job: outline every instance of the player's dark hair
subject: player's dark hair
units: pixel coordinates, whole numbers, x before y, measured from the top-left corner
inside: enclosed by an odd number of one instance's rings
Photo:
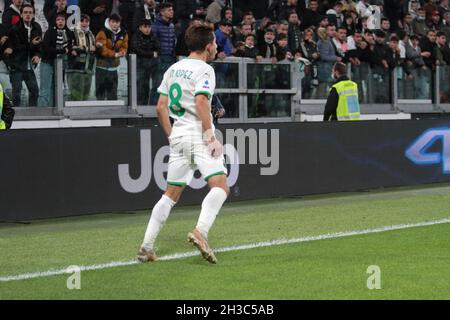
[[[200,25],[193,25],[188,28],[186,32],[185,39],[186,44],[188,49],[192,52],[196,52],[205,50],[206,46],[214,41],[214,30],[210,25],[202,24]]]

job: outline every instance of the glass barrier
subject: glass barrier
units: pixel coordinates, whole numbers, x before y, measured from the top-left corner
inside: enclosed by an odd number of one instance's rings
[[[65,102],[71,102],[70,105],[76,105],[76,102],[89,101],[96,101],[98,105],[102,101],[121,101],[124,106],[128,105],[128,56],[116,60],[112,58],[110,59],[99,60],[94,55],[88,54],[72,57],[63,62],[64,77],[64,98]]]
[[[439,69],[440,74],[439,77],[439,89],[440,103],[445,104],[450,104],[450,65],[445,65],[447,66],[441,66]]]
[[[291,88],[291,64],[259,64],[251,63],[247,65],[247,89],[267,89],[290,90]]]
[[[37,65],[32,65],[31,69],[24,71],[17,70],[12,72],[7,66],[4,61],[0,61],[0,82],[2,85],[4,90],[13,103],[17,107],[36,107],[38,105],[39,96],[43,94],[40,91],[41,83],[48,84],[48,90],[51,90],[54,86],[54,80],[52,80],[53,72],[44,75],[44,81],[41,81],[41,70],[42,62]],[[42,103],[40,106],[46,107],[50,106]]]
[[[274,118],[287,117],[291,117],[291,100],[292,96],[289,94],[271,94],[260,93],[256,94],[248,94],[248,118],[256,118],[265,117]]]
[[[227,63],[216,61],[211,64],[215,70],[216,78],[216,89],[239,89],[239,63]]]
[[[137,106],[143,106],[156,105],[159,94],[157,93],[157,89],[159,86],[167,67],[167,63],[166,65],[161,64],[159,58],[144,58],[136,57],[136,69],[135,73],[136,77],[133,78],[136,84]]]
[[[298,61],[298,76],[301,80],[301,95],[302,99],[306,100],[315,99],[325,99],[324,94],[325,96],[326,89],[331,82],[326,79],[322,82],[328,83],[327,84],[324,89],[322,95],[319,91],[319,79],[318,74],[319,68],[318,64],[306,64],[302,61]],[[330,77],[330,75],[327,76]]]
[[[310,70],[306,69],[306,74],[304,79],[302,79],[302,99],[316,99],[318,100],[327,99],[330,89],[333,83],[332,72],[333,62],[318,62],[317,66],[312,66],[316,68],[317,72],[314,69]]]
[[[238,118],[240,117],[239,112],[239,94],[227,93],[216,93],[217,96],[220,100],[225,110],[225,114],[223,118],[224,119],[229,119]]]
[[[397,68],[396,72],[397,77],[398,89],[398,100],[406,99],[410,100],[414,99],[425,100],[432,100],[432,91],[430,90],[432,86],[432,73],[430,69],[423,67],[424,68],[407,69],[401,68]]]
[[[388,104],[392,103],[391,80],[391,70],[383,67],[377,66],[371,68],[368,64],[364,63],[358,66],[352,65],[351,68],[351,79],[358,83],[359,91],[360,104]]]

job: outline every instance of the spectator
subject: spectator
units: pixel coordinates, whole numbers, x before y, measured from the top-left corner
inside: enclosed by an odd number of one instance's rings
[[[373,47],[375,44],[375,40],[373,32],[370,30],[366,30],[364,33],[364,41],[368,44],[369,48]]]
[[[339,1],[337,1],[333,7],[333,9],[329,9],[326,13],[328,17],[329,22],[339,28],[343,26],[344,26],[344,21],[343,7],[343,3]]]
[[[367,17],[371,15],[371,12],[368,11],[370,5],[368,0],[361,0],[357,3],[356,7],[356,11],[357,11],[359,16],[362,17]]]
[[[390,76],[389,69],[395,67],[395,62],[392,58],[392,52],[390,48],[386,45],[385,34],[382,30],[377,30],[375,33],[375,43],[373,46],[372,55],[372,59],[373,85],[372,90],[373,88],[374,103],[389,103],[389,96],[385,93],[387,93],[386,89],[389,85],[389,80]]]
[[[233,52],[233,46],[230,37],[231,31],[233,26],[230,20],[223,20],[219,23],[219,27],[215,32],[216,39],[217,45],[217,50],[218,54],[217,57],[222,60],[229,56],[231,56]]]
[[[424,62],[423,57],[422,51],[419,44],[420,44],[420,40],[419,40],[418,36],[414,35],[410,37],[410,42],[406,44],[406,57],[409,62],[408,65],[414,69],[419,68],[426,67]]]
[[[390,40],[391,36],[391,31],[390,33],[391,28],[391,24],[388,18],[383,18],[382,17],[380,27],[381,25],[381,31],[383,31],[385,35],[385,43],[388,44]]]
[[[137,7],[135,10],[133,17],[134,17],[134,21],[133,25],[134,32],[136,32],[142,20],[148,20],[150,24],[154,24],[156,20],[157,12],[157,6],[155,0],[143,0],[143,4],[142,5]]]
[[[44,6],[44,14],[46,19],[48,23],[49,29],[53,28],[55,26],[56,16],[61,13],[67,15],[67,0],[46,0]]]
[[[449,0],[441,0],[439,6],[438,5],[438,10],[440,14],[441,17],[444,17],[446,13],[450,13],[450,7]]]
[[[35,76],[34,70],[40,61],[40,56],[42,37],[42,30],[40,25],[34,21],[34,7],[28,4],[24,4],[21,8],[21,21],[13,26],[9,33],[9,36],[4,53],[7,64],[10,70],[10,80],[12,87],[13,106],[21,106],[21,101],[22,81],[24,81],[28,89],[28,106],[36,106],[39,92],[39,88]]]
[[[429,30],[426,37],[420,39],[420,47],[422,51],[422,54],[424,62],[428,69],[433,70],[436,64],[436,55],[437,51],[436,38],[436,32],[432,30]]]
[[[227,6],[223,8],[221,12],[221,20],[228,20],[234,22],[234,20],[233,9],[231,7],[227,7]]]
[[[384,32],[391,31],[395,31],[399,30],[402,26],[402,20],[404,16],[404,9],[406,0],[396,0],[394,1],[384,1],[384,13],[389,22],[389,24],[391,28],[390,30],[383,30]]]
[[[303,73],[304,75],[302,85],[302,95],[304,99],[310,99],[312,96],[312,85],[318,85],[317,74],[317,63],[320,58],[318,47],[314,39],[314,31],[311,29],[306,29],[304,32],[304,36],[298,51],[297,51],[301,55],[296,58],[300,58],[303,63]]]
[[[207,11],[206,20],[214,24],[218,23],[221,19],[221,13],[222,9],[226,6],[226,1],[224,0],[214,0],[214,2],[209,5],[207,9]]]
[[[95,82],[96,80],[96,94],[97,100],[117,100],[118,72],[118,68],[120,64],[120,58],[125,56],[127,54],[128,46],[128,36],[126,32],[121,29],[121,17],[117,14],[112,14],[105,22],[104,27],[96,36],[97,45],[100,47],[96,65]]]
[[[450,41],[447,41],[444,51],[444,58],[446,62],[447,65],[448,66],[450,66]],[[449,70],[450,71],[447,66],[447,74],[448,74]]]
[[[317,44],[320,57],[320,62],[318,65],[318,77],[319,85],[317,91],[316,99],[323,99],[327,97],[327,93],[328,87],[332,81],[331,77],[331,73],[333,65],[336,61],[341,61],[342,59],[336,56],[336,52],[334,47],[331,41],[331,37],[335,36],[335,26],[329,26],[328,29],[319,28],[317,32],[319,39]]]
[[[257,49],[255,45],[255,35],[251,34],[248,34],[245,38],[245,40],[244,45],[239,47],[240,48],[236,50],[235,56],[239,57],[256,59],[258,55],[258,53]]]
[[[219,21],[219,28],[215,32],[217,47],[217,58],[221,60],[232,55],[234,49],[232,44],[231,35],[232,28],[233,26],[231,21],[225,20]],[[221,88],[225,87],[225,84],[229,69],[229,64],[221,64],[216,67],[217,87]]]
[[[86,10],[82,12],[90,16],[90,28],[95,37],[99,31],[104,27],[105,20],[107,19],[111,12],[112,8],[112,0],[89,0],[88,4],[84,4],[82,8],[85,6]]]
[[[445,57],[446,53],[445,51],[447,40],[446,34],[441,31],[437,33],[436,46],[437,44],[436,55],[436,64],[441,65],[439,66],[443,66],[447,65]]]
[[[360,30],[356,30],[353,35],[351,35],[347,37],[347,41],[348,51],[357,49],[357,43],[363,41],[363,38]]]
[[[317,0],[311,0],[310,3],[309,8],[305,10],[303,14],[301,15],[300,15],[302,22],[302,23],[301,27],[302,31],[306,29],[311,28],[315,31],[319,26],[319,25],[322,19],[323,21],[323,17],[319,12],[319,5]]]
[[[348,37],[349,36],[353,35],[355,31],[357,28],[357,24],[354,19],[352,14],[350,13],[346,13],[344,16],[344,21],[342,26],[346,28],[347,32]]]
[[[174,15],[174,21],[177,32],[178,35],[184,32],[187,28],[191,20],[194,16],[197,6],[195,0],[175,0],[171,1],[173,5]],[[142,20],[136,20],[138,22]]]
[[[119,0],[120,3],[118,8],[119,12],[120,17],[121,15],[122,21],[121,26],[127,33],[130,39],[134,31],[134,23],[135,21],[134,16],[136,9],[138,0]]]
[[[438,6],[437,8],[436,1],[438,0],[425,0],[426,3],[425,4],[423,7],[426,13],[426,20],[429,21],[431,20],[432,14],[436,11],[438,11]]]
[[[278,61],[289,60],[293,58],[291,51],[289,50],[287,37],[285,34],[281,34],[277,39],[277,55],[276,57]]]
[[[161,3],[159,9],[159,15],[156,20],[155,24],[152,25],[152,32],[156,37],[160,44],[160,61],[156,75],[155,83],[160,83],[166,70],[174,63],[176,62],[176,40],[175,27],[172,22],[174,14],[172,3]],[[155,106],[158,96],[156,87],[152,87],[151,93],[150,104]]]
[[[251,25],[241,23],[238,29],[237,27],[235,33],[234,44],[236,44],[238,42],[244,43],[247,36],[253,33],[253,31]]]
[[[137,64],[139,67],[137,70],[137,89],[138,105],[149,105],[150,89],[150,78],[155,79],[154,75],[158,64],[159,41],[151,32],[151,26],[149,20],[144,19],[140,22],[138,30],[133,36],[130,49],[131,53],[135,53],[137,56]],[[155,87],[159,85],[153,81],[152,87]]]
[[[79,26],[76,27],[73,32],[74,36],[73,50],[74,54],[69,57],[67,75],[68,85],[70,90],[71,100],[78,101],[89,100],[89,96],[93,77],[96,59],[95,54],[97,49],[95,37],[89,28],[90,24],[90,16],[81,13]]]
[[[198,18],[202,20],[206,20],[207,10],[208,5],[210,2],[211,1],[201,0],[194,0],[193,2],[194,10],[193,17]]]
[[[6,44],[8,39],[8,34],[6,28],[3,24],[0,23],[0,84],[3,88],[4,92],[10,96],[11,96],[11,85],[9,79],[9,72],[7,66],[3,60],[3,53],[6,48]]]
[[[287,2],[285,6],[281,9],[278,16],[277,15],[277,20],[287,20],[290,13],[290,12],[295,11],[298,13],[297,10],[298,0],[287,0]]]
[[[286,20],[281,20],[277,22],[275,26],[276,27],[275,34],[277,36],[283,34],[285,34],[287,37],[289,30],[289,22]]]
[[[445,32],[447,36],[447,39],[450,40],[450,12],[448,12],[444,14],[444,24],[441,29],[441,31]]]
[[[420,37],[425,37],[427,33],[428,29],[425,19],[426,19],[426,14],[424,9],[423,8],[419,8],[417,12],[419,14],[418,15],[414,20],[412,24],[414,33]]]
[[[341,58],[342,62],[345,58],[346,54],[348,50],[347,39],[347,29],[344,27],[340,27],[333,38],[332,39],[332,43],[335,47],[336,55]]]
[[[187,47],[184,39],[186,34],[187,28],[186,29],[182,31],[182,33],[178,36],[176,44],[176,55],[179,56],[188,56],[190,52],[189,51]],[[194,24],[198,25],[202,23],[203,23],[203,19],[202,19],[197,16],[191,20],[189,26]],[[156,85],[159,86],[159,84]]]
[[[412,18],[414,19],[418,17],[419,16],[419,12],[418,12],[421,7],[420,2],[418,1],[412,0],[414,1],[410,1],[409,6],[408,13],[411,14]]]
[[[298,51],[302,40],[302,33],[300,27],[300,21],[298,15],[295,11],[293,11],[289,14],[288,19],[289,24],[288,27],[288,51],[293,52],[294,52]]]
[[[5,32],[8,33],[14,25],[18,24],[20,22],[21,16],[21,8],[23,4],[24,0],[13,0],[11,5],[8,7],[6,7],[3,13],[2,18],[2,24],[5,29]]]
[[[266,17],[268,20],[277,21],[280,16],[284,7],[284,1],[280,0],[273,0],[267,9],[266,12]]]
[[[442,26],[441,18],[439,13],[438,11],[434,11],[431,16],[431,18],[428,22],[427,24],[428,30],[439,31],[441,30]]]
[[[267,59],[271,59],[272,60],[272,64],[276,64],[277,62],[277,48],[275,42],[275,32],[271,29],[267,29],[264,33],[264,42],[262,43],[258,43],[258,49],[259,55],[257,56],[257,60],[261,60],[265,58]]]
[[[244,24],[249,25],[252,27],[252,30],[255,30],[255,25],[256,21],[254,16],[252,12],[250,11],[246,11],[248,12],[244,12],[242,22],[240,23]]]
[[[402,25],[402,29],[409,37],[413,35],[414,35],[413,24],[412,26],[413,20],[412,14],[407,13],[403,19]]]
[[[68,54],[72,54],[73,38],[73,33],[66,27],[66,16],[65,12],[58,12],[55,18],[55,22],[52,23],[53,27],[50,27],[46,32],[42,44],[42,51],[41,56],[42,58],[40,66],[40,89],[38,101],[38,107],[54,107],[54,88],[55,84],[54,77],[54,61],[58,55],[65,55],[66,59]]]

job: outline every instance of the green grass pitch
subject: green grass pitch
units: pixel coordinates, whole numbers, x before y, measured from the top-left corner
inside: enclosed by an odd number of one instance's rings
[[[146,264],[138,264],[81,272],[81,290],[70,290],[66,288],[67,274],[12,281],[0,281],[0,299],[450,299],[450,254],[449,245],[450,223],[445,223],[383,232],[217,253],[218,265],[209,265],[200,255]],[[299,238],[341,232],[364,230],[394,225],[413,224],[450,218],[450,184],[439,184],[414,188],[400,188],[368,192],[325,195],[297,198],[229,203],[224,207],[210,233],[210,244],[214,249],[273,240]],[[71,265],[87,266],[115,261],[133,260],[143,236],[149,216],[149,211],[118,214],[108,214],[36,221],[28,225],[14,224],[0,224],[0,279],[9,276],[65,268]],[[199,206],[175,208],[157,241],[158,256],[189,252],[195,250],[186,240],[186,235],[195,225],[199,211]],[[373,265],[380,266],[381,289],[368,290],[367,285],[367,268]]]

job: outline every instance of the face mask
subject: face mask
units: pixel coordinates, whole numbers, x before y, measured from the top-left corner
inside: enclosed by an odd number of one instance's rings
[[[331,75],[331,79],[335,80],[334,72],[332,72]]]
[[[425,19],[425,17],[419,16],[418,19],[420,21],[424,21]]]

